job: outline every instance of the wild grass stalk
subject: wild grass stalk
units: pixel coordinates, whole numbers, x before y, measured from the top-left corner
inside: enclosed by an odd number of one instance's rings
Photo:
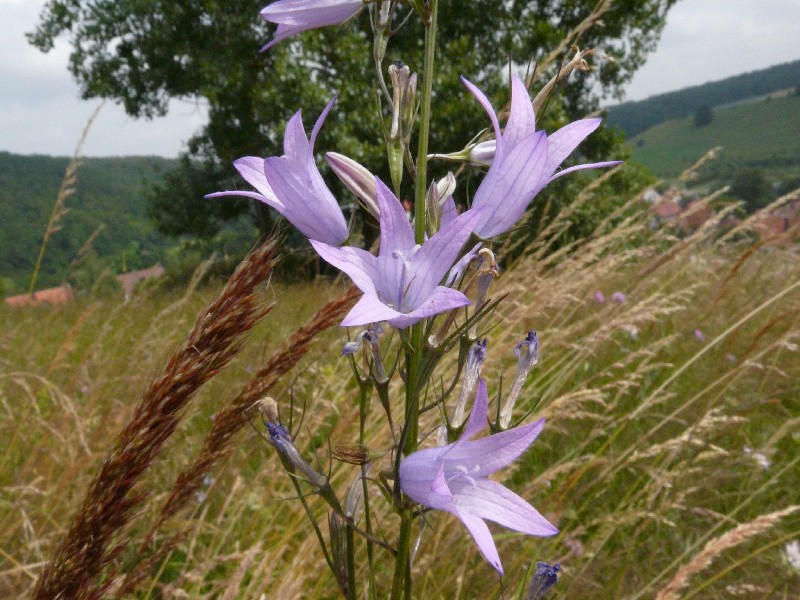
[[[134,490],[134,486],[176,428],[194,394],[207,381],[224,368],[240,349],[242,335],[251,329],[270,309],[259,299],[258,286],[267,279],[275,263],[276,241],[270,241],[253,251],[246,257],[214,303],[200,315],[182,348],[172,355],[161,376],[152,383],[117,438],[113,447],[87,491],[82,503],[50,562],[45,568],[34,593],[35,598],[100,598],[111,582],[95,580],[126,547],[127,543],[114,537],[129,521],[134,511],[145,502],[149,494],[143,490]]]
[[[32,274],[28,292],[30,296],[34,294],[39,272],[46,248],[50,238],[62,228],[59,223],[69,210],[66,206],[66,200],[75,193],[77,181],[77,174],[81,164],[80,156],[87,136],[91,127],[103,106],[105,102],[101,102],[90,116],[82,132],[72,157],[69,162],[63,179],[58,192],[47,223]]]

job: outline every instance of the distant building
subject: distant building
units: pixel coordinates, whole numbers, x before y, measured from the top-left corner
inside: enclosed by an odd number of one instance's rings
[[[675,224],[678,220],[678,216],[682,213],[682,209],[679,203],[673,200],[666,200],[658,203],[653,206],[653,210],[661,223]]]
[[[124,293],[126,302],[131,298],[136,285],[141,281],[164,276],[165,270],[162,265],[158,264],[147,269],[143,269],[129,272],[117,275],[117,280],[119,281]]]
[[[713,216],[713,211],[708,205],[697,207],[690,206],[688,209],[682,212],[678,217],[678,225],[685,230],[695,230],[700,227]]]
[[[56,305],[62,305],[70,303],[74,298],[74,293],[71,287],[67,286],[57,286],[59,287],[50,288],[37,291],[32,294],[23,294],[5,298],[5,302],[8,306],[16,308],[27,306]]]
[[[788,243],[800,238],[800,196],[766,213],[759,215],[753,226],[754,230],[766,241]]]

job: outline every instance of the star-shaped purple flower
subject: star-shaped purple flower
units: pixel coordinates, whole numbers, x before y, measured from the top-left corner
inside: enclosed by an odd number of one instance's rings
[[[488,396],[485,384],[481,378],[472,411],[460,439],[449,445],[417,451],[404,459],[399,467],[399,480],[402,491],[414,501],[427,507],[452,513],[461,520],[475,540],[482,554],[502,575],[503,571],[497,550],[485,520],[490,520],[520,532],[538,536],[551,536],[559,531],[527,502],[501,484],[488,479],[488,475],[512,463],[531,445],[543,428],[544,419],[476,440],[470,439],[486,426],[488,410]]]
[[[287,124],[284,137],[284,155],[280,157],[244,157],[235,161],[234,165],[241,175],[258,192],[238,191],[227,191],[210,194],[206,198],[236,195],[254,198],[275,209],[310,239],[340,246],[348,237],[347,223],[336,200],[324,182],[314,160],[313,148],[318,133],[336,99],[328,104],[319,117],[308,140],[303,126],[301,112],[297,111]]]
[[[400,202],[386,186],[376,177],[376,199],[380,214],[380,248],[378,257],[355,247],[336,247],[312,239],[311,244],[323,259],[348,275],[365,294],[343,320],[341,326],[355,326],[384,321],[401,330],[425,318],[469,304],[467,297],[459,291],[439,285],[454,263],[480,216],[480,212],[470,211],[454,219],[421,246],[416,244],[411,226]]]
[[[494,157],[490,159],[484,158],[491,166],[475,194],[472,207],[485,209],[474,232],[481,237],[490,238],[506,232],[521,218],[531,201],[545,186],[558,177],[577,170],[617,165],[621,161],[611,161],[574,166],[557,172],[558,167],[581,142],[600,125],[601,119],[584,119],[568,124],[549,136],[542,131],[536,131],[534,110],[525,85],[518,77],[513,76],[511,109],[505,130],[501,133],[497,116],[484,93],[463,77],[463,82],[487,112],[492,122],[496,137]]]
[[[262,52],[279,42],[298,33],[312,29],[344,23],[358,12],[364,4],[363,0],[279,0],[262,9],[260,14],[263,19],[278,25],[275,38],[261,49]]]

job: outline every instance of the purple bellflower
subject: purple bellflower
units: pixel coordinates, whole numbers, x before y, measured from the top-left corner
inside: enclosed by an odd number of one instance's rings
[[[497,116],[485,94],[466,79],[461,79],[486,111],[491,120],[496,137],[494,157],[490,159],[491,165],[474,197],[472,207],[484,209],[475,231],[479,237],[490,238],[506,232],[519,220],[534,197],[554,179],[577,170],[617,165],[621,161],[613,161],[579,165],[557,171],[561,164],[587,136],[600,125],[602,119],[584,119],[568,124],[549,136],[542,131],[536,131],[534,110],[524,83],[517,77],[513,75],[511,108],[505,130],[501,133]]]
[[[297,111],[287,124],[284,136],[284,155],[280,157],[243,157],[234,162],[235,167],[246,181],[258,191],[227,191],[210,194],[206,198],[228,196],[244,196],[257,199],[276,210],[310,239],[333,245],[341,245],[348,237],[347,223],[336,200],[326,185],[314,161],[313,147],[318,133],[327,115],[335,102],[335,98],[328,104],[319,117],[308,140],[302,122],[301,111]]]
[[[399,467],[399,484],[404,493],[416,502],[427,507],[448,512],[459,518],[476,541],[480,551],[502,576],[503,571],[497,550],[485,520],[490,520],[520,532],[538,536],[551,536],[559,531],[527,502],[501,484],[488,479],[488,475],[512,463],[531,445],[543,428],[544,419],[476,440],[470,439],[486,426],[488,411],[488,396],[485,383],[480,379],[474,405],[462,435],[458,441],[445,446],[417,451],[404,459]]]
[[[355,247],[335,247],[321,241],[311,241],[313,247],[324,260],[348,275],[365,294],[342,321],[341,326],[354,326],[386,321],[392,326],[403,329],[425,318],[470,304],[468,298],[459,291],[439,285],[454,263],[480,216],[479,212],[470,211],[458,217],[421,245],[416,244],[411,226],[400,202],[386,186],[376,177],[376,200],[380,214],[380,248],[378,257]]]
[[[261,48],[261,53],[267,50],[273,45],[298,33],[308,30],[333,25],[342,24],[356,14],[364,4],[363,0],[279,0],[262,9],[260,14],[263,19],[278,25],[274,39]]]

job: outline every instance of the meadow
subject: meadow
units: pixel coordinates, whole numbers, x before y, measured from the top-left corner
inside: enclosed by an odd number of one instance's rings
[[[503,580],[483,559],[463,527],[450,514],[428,513],[413,564],[415,598],[518,598],[532,562],[559,562],[563,568],[552,598],[795,598],[800,596],[800,565],[790,563],[786,546],[800,537],[800,360],[800,263],[797,245],[760,240],[750,232],[758,213],[724,234],[718,227],[723,212],[691,235],[649,227],[650,216],[638,196],[604,220],[589,239],[558,246],[576,207],[593,199],[591,186],[498,278],[491,296],[500,300],[487,332],[489,353],[483,372],[492,398],[514,374],[514,345],[532,328],[541,339],[541,359],[521,396],[532,417],[547,417],[545,430],[521,461],[500,475],[561,530],[554,538],[532,538],[493,527],[507,575]],[[155,598],[336,598],[339,593],[295,496],[297,492],[272,449],[259,434],[260,422],[236,430],[178,510],[162,518],[164,503],[182,485],[180,475],[202,452],[207,435],[244,390],[271,374],[263,368],[296,342],[295,332],[312,322],[320,307],[346,293],[347,282],[320,279],[313,283],[288,286],[263,281],[252,295],[258,307],[274,306],[242,339],[242,347],[174,416],[177,427],[133,484],[140,503],[108,540],[113,560],[103,571],[106,597]],[[66,307],[0,311],[0,596],[27,597],[82,505],[89,484],[171,356],[193,345],[185,341],[199,314],[220,295],[224,280],[201,281],[199,275],[184,291],[145,288],[130,301],[85,298]],[[345,490],[359,468],[331,458],[331,449],[357,440],[356,386],[340,352],[348,334],[329,319],[331,326],[314,325],[308,350],[291,355],[286,374],[267,388],[285,415],[294,414],[297,446],[309,457],[315,456],[337,490]],[[390,441],[378,436],[381,406],[375,400],[366,427],[371,451],[386,450]],[[309,496],[306,505],[325,524],[325,504]],[[391,389],[395,420],[402,419],[400,386]],[[380,513],[374,531],[384,533],[395,521]],[[420,431],[429,432],[437,418],[430,410]],[[386,456],[374,460],[373,473],[385,468]],[[381,576],[391,579],[390,560]]]
[[[713,166],[730,175],[738,168],[761,168],[777,179],[797,178],[800,171],[797,158],[800,153],[800,141],[796,134],[800,117],[800,96],[790,94],[757,98],[746,102],[714,108],[714,120],[707,127],[695,128],[693,116],[669,120],[652,127],[630,140],[633,156],[659,177],[675,177],[693,164],[696,158],[712,147],[719,146],[723,148]]]

